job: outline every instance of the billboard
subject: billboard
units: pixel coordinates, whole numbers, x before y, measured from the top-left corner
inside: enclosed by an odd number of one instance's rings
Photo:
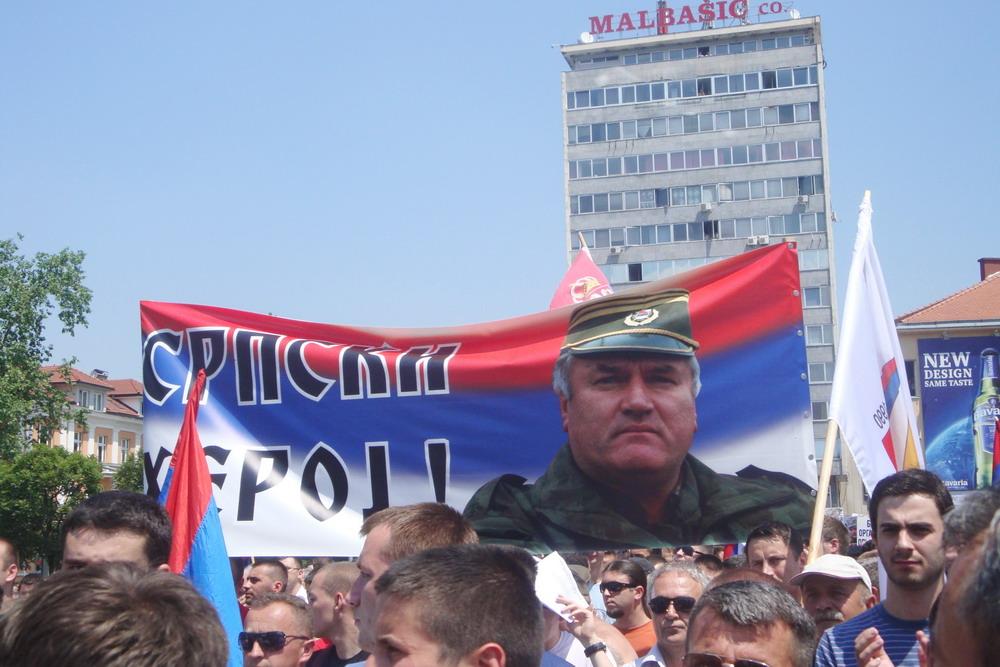
[[[210,306],[146,302],[141,303],[143,350],[145,472],[149,493],[157,494],[165,476],[191,384],[200,368],[208,378],[197,423],[212,475],[229,555],[355,555],[360,549],[358,530],[364,517],[384,507],[423,501],[445,502],[460,510],[498,478],[523,478],[529,484],[543,475],[566,442],[559,402],[552,389],[552,371],[573,306],[492,323],[431,329],[396,329],[312,323]],[[699,347],[702,389],[696,398],[697,432],[689,453],[721,480],[740,479],[744,489],[797,489],[779,493],[734,493],[725,502],[728,512],[745,523],[766,515],[770,501],[796,505],[796,517],[809,515],[812,506],[797,511],[816,480],[797,256],[794,245],[780,243],[625,292],[638,295],[677,286],[689,290],[691,327]],[[580,548],[594,543],[699,543],[691,535],[655,532],[641,538],[600,534],[572,543]],[[539,552],[558,546],[543,535],[521,541]],[[725,522],[698,535],[741,538],[725,532]],[[709,503],[684,514],[709,521]],[[699,487],[705,498],[716,487]]]
[[[923,417],[926,467],[941,477],[950,490],[961,491],[990,487],[991,483],[994,434],[997,418],[1000,414],[1000,400],[997,367],[1000,339],[994,337],[927,338],[918,340],[918,369]]]

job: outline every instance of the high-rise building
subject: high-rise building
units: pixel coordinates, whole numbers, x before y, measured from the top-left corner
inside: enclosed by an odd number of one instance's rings
[[[561,49],[570,70],[562,74],[567,245],[572,255],[580,248],[580,235],[614,287],[654,280],[789,238],[798,243],[809,377],[817,455],[822,455],[834,362],[835,290],[820,19],[815,17],[748,24],[738,21],[706,23],[699,29],[619,39],[585,39]],[[639,17],[595,17],[590,24],[600,32],[654,23],[650,11]],[[840,505],[837,492],[843,485],[831,484],[831,505]]]

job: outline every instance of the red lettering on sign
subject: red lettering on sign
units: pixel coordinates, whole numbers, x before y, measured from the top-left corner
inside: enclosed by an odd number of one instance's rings
[[[590,33],[595,34],[601,34],[611,31],[611,27],[612,15],[606,15],[602,17],[590,17]]]
[[[689,24],[695,22],[694,16],[691,7],[687,5],[684,5],[681,10],[679,19],[677,21],[678,25],[685,24]]]
[[[620,18],[617,29],[619,32],[627,30],[635,30],[635,27],[628,13],[623,13]]]
[[[715,16],[714,8],[711,2],[706,1],[699,6],[699,19],[703,22],[708,22],[714,20]]]
[[[732,18],[738,18],[742,19],[747,17],[748,13],[748,4],[747,0],[733,0],[729,5],[729,13]]]
[[[667,34],[669,26],[674,24],[673,8],[665,7],[659,7],[657,11],[657,30],[658,34]]]
[[[647,10],[643,10],[638,12],[639,18],[640,20],[639,29],[645,29],[657,27],[656,26],[655,22],[648,21],[648,16],[649,12]]]

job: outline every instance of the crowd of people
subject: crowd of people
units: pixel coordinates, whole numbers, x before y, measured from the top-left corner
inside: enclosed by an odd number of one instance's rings
[[[808,547],[794,528],[774,521],[753,528],[740,554],[723,560],[711,545],[562,554],[578,586],[576,593],[542,604],[536,585],[536,556],[516,546],[483,544],[465,517],[444,504],[428,503],[388,508],[369,517],[362,526],[363,547],[357,560],[257,559],[233,580],[245,617],[238,645],[250,667],[377,665],[424,665],[706,667],[976,666],[993,664],[1000,645],[1000,490],[972,491],[957,508],[938,477],[921,470],[906,470],[886,478],[874,490],[870,504],[876,558],[886,574],[882,590],[867,554],[847,555],[849,539],[842,523],[827,518],[819,557],[808,563]],[[0,618],[0,665],[225,665],[229,644],[214,609],[184,578],[167,571],[172,527],[161,506],[147,496],[112,490],[83,502],[65,522],[63,568],[45,580],[19,578],[16,546],[0,539],[4,607]]]

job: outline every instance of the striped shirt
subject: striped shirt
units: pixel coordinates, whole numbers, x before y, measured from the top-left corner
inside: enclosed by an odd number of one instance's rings
[[[857,667],[854,641],[858,634],[867,628],[875,627],[885,644],[884,649],[895,667],[918,667],[918,652],[916,634],[918,630],[928,631],[928,623],[927,619],[914,621],[899,619],[886,612],[882,604],[878,605],[851,619],[830,628],[823,635],[818,645],[814,667]]]

